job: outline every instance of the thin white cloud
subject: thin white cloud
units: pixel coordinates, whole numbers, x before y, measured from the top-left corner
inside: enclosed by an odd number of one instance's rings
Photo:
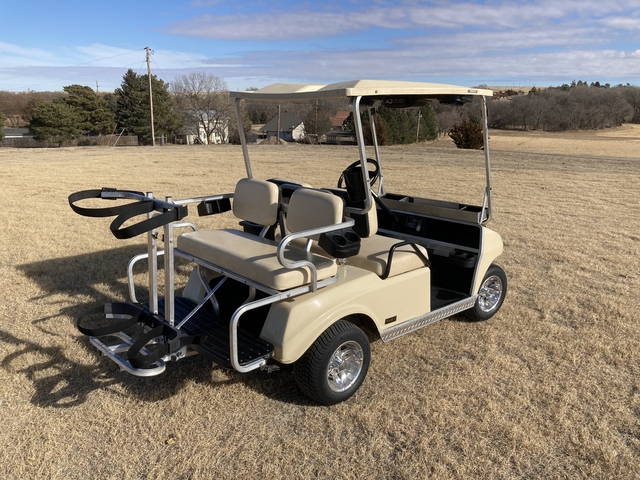
[[[502,55],[480,56],[462,52],[452,56],[450,51],[417,48],[413,49],[360,51],[356,56],[351,52],[325,51],[316,52],[294,51],[273,53],[257,52],[250,53],[232,63],[228,61],[227,66],[216,69],[218,75],[224,77],[245,77],[285,76],[302,81],[335,81],[360,78],[431,79],[447,77],[486,79],[501,77],[565,81],[577,78],[607,79],[638,76],[640,69],[635,58],[620,51],[578,50],[555,52],[506,53]],[[252,63],[256,66],[246,66]]]
[[[341,3],[303,5],[289,10],[254,12],[242,7],[243,14],[204,15],[172,26],[167,32],[178,35],[239,41],[261,41],[261,51],[227,51],[213,59],[194,52],[156,49],[152,57],[152,71],[168,82],[178,74],[205,70],[227,80],[230,87],[236,88],[234,81],[247,82],[240,87],[263,86],[276,80],[326,82],[359,78],[432,79],[478,79],[478,83],[493,83],[492,79],[509,78],[565,82],[577,78],[610,81],[619,78],[624,83],[640,77],[639,22],[640,0],[620,0],[613,2],[598,0],[533,0],[516,3],[503,0],[486,0],[482,5],[474,1],[410,0],[399,2],[349,0]],[[143,47],[133,50],[98,43],[49,51],[0,42],[0,89],[47,89],[75,83],[93,84],[98,78],[101,88],[112,89],[118,86],[127,67],[146,72]],[[225,11],[215,0],[194,0],[190,5],[208,12]],[[339,49],[330,49],[324,40],[352,34]],[[375,28],[375,48],[358,43]],[[318,39],[316,49],[299,40]]]
[[[457,31],[461,28],[504,29],[517,29],[525,27],[551,25],[555,22],[580,19],[582,23],[593,24],[599,22],[608,26],[606,16],[617,15],[631,25],[633,20],[618,14],[625,12],[631,12],[640,7],[640,0],[623,0],[615,2],[596,1],[592,0],[576,1],[541,0],[537,1],[516,3],[510,2],[486,2],[482,4],[471,1],[440,3],[436,2],[363,6],[356,6],[354,11],[337,6],[330,11],[298,8],[288,11],[257,12],[253,14],[219,15],[209,14],[192,18],[169,27],[165,32],[176,35],[233,40],[275,41],[324,38],[358,32],[372,28],[417,30],[434,28]]]
[[[466,52],[494,52],[498,57],[502,53],[523,49],[528,50],[551,47],[570,47],[600,44],[603,33],[602,29],[559,26],[545,29],[529,28],[514,30],[460,33],[444,35],[417,35],[393,39],[390,43],[396,48],[421,46],[425,48],[435,48],[455,53],[455,51]]]
[[[42,49],[22,47],[18,45],[0,42],[0,68],[23,66],[44,65],[51,61],[51,52]]]
[[[629,30],[640,30],[640,18],[626,17],[610,17],[602,20],[602,24],[609,27],[622,29]]]

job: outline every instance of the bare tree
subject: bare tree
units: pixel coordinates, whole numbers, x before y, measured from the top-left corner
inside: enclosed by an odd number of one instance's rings
[[[627,84],[627,86],[619,86],[622,90],[623,95],[627,102],[632,108],[633,114],[630,121],[633,123],[640,123],[640,87],[632,86]]]
[[[233,110],[232,101],[228,94],[226,82],[222,79],[214,75],[201,72],[193,72],[187,75],[182,75],[175,78],[171,88],[176,97],[177,106],[184,116],[185,124],[192,129],[196,136],[201,128],[206,135],[207,143],[217,143],[216,138],[224,142],[228,141],[228,131],[230,120],[233,116]]]
[[[326,108],[321,105],[312,105],[303,117],[304,127],[306,135],[315,135],[316,137],[329,131],[332,127],[330,113]]]

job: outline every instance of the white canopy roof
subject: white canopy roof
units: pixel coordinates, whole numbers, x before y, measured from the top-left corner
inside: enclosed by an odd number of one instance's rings
[[[325,85],[311,84],[298,84],[276,83],[255,91],[230,92],[231,98],[237,98],[267,100],[295,100],[325,98],[358,97],[414,96],[437,99],[438,97],[457,96],[493,96],[493,91],[485,89],[474,88],[443,84],[416,82],[379,80],[355,80]]]

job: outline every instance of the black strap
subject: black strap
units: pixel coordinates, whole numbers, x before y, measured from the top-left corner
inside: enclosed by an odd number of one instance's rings
[[[99,312],[91,313],[79,319],[77,326],[78,330],[82,333],[89,336],[98,336],[111,335],[131,327],[138,322],[138,318],[143,309],[140,307],[130,303],[124,303],[115,302],[105,304],[103,312]],[[97,327],[88,326],[84,324],[85,320],[98,314],[103,316],[106,314],[129,315],[129,318],[115,318],[106,325]]]
[[[138,339],[129,349],[127,353],[128,359],[132,367],[137,368],[149,368],[160,359],[166,355],[172,354],[183,347],[191,345],[198,345],[202,343],[206,337],[189,335],[179,335],[173,339],[169,340],[162,344],[156,344],[146,350],[150,352],[145,355],[141,355],[141,350],[152,340],[157,337],[166,336],[167,332],[175,334],[175,330],[171,329],[165,325],[159,325],[149,331]]]
[[[114,219],[110,226],[110,230],[117,239],[126,239],[131,238],[169,223],[180,220],[187,215],[187,206],[181,206],[168,210],[163,213],[141,221],[135,224],[125,228],[120,228],[126,221],[133,217],[153,211],[153,203],[140,202],[128,205],[129,208]]]
[[[128,239],[175,221],[178,221],[188,215],[187,206],[179,206],[165,211],[159,215],[155,215],[125,228],[119,228],[128,220],[136,216],[150,213],[154,211],[154,203],[152,199],[138,201],[124,205],[104,208],[86,208],[75,205],[77,201],[90,198],[102,198],[103,191],[119,191],[114,189],[87,190],[74,193],[69,196],[69,203],[72,209],[78,214],[89,217],[102,217],[117,216],[111,224],[110,229],[114,236],[119,239]],[[143,194],[139,192],[125,191],[128,193]]]
[[[77,214],[88,217],[107,217],[119,215],[125,211],[131,204],[123,205],[119,205],[114,207],[98,208],[88,208],[75,205],[75,203],[81,200],[93,198],[102,198],[102,192],[114,192],[118,190],[110,188],[104,188],[102,189],[95,189],[76,192],[69,195],[68,199],[70,206]],[[143,195],[141,192],[127,191],[129,193],[133,193]],[[147,201],[142,201],[153,203],[151,199]]]

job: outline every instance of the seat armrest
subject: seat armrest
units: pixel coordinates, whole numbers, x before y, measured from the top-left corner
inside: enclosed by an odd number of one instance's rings
[[[305,260],[301,260],[293,262],[287,260],[284,255],[286,247],[293,241],[299,238],[305,238],[321,234],[352,227],[356,222],[350,218],[341,223],[292,233],[283,238],[278,245],[277,250],[277,256],[278,260],[282,266],[288,269],[294,269],[302,267],[309,267],[312,277],[310,285],[311,291],[315,292],[317,289],[317,270],[315,266],[311,261]]]

